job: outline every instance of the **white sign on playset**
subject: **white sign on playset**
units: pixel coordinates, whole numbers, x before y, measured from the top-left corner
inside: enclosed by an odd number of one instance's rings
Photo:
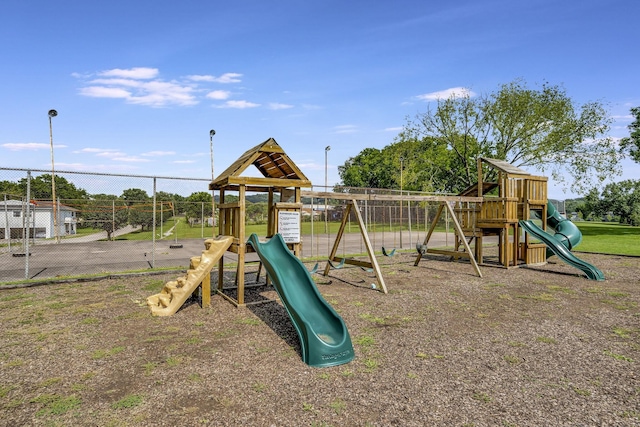
[[[278,214],[278,231],[282,236],[286,243],[300,243],[300,237],[301,233],[300,226],[300,212],[279,211]]]

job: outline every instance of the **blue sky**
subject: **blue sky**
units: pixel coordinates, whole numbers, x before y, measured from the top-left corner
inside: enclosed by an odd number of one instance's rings
[[[325,148],[328,144],[328,184],[339,183],[337,167],[366,147],[381,148],[391,143],[408,117],[425,111],[436,95],[465,87],[478,94],[496,90],[501,85],[522,77],[532,88],[545,81],[562,86],[576,103],[603,101],[615,120],[610,135],[615,138],[628,136],[629,108],[640,105],[640,57],[637,46],[637,18],[640,14],[640,2],[633,0],[357,1],[191,1],[27,1],[7,0],[0,7],[0,82],[0,166],[50,169],[48,109],[56,109],[59,114],[53,121],[56,169],[206,178],[211,176],[209,130],[215,128],[214,151],[216,176],[248,149],[273,136],[314,184],[324,185]],[[623,175],[614,180],[639,178],[640,166],[625,160]],[[550,197],[571,198],[572,192],[550,183]]]

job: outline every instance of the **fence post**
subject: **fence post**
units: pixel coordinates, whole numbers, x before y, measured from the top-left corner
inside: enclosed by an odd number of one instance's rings
[[[155,268],[155,260],[156,238],[156,177],[153,177],[153,220],[152,243],[152,268]]]
[[[115,228],[115,200],[112,200],[112,225],[111,238],[112,242],[114,240]]]
[[[5,239],[7,239],[8,245],[8,253],[11,254],[11,241],[8,211],[7,193],[4,194],[5,212]]]
[[[311,239],[310,243],[311,247],[311,257],[315,256],[314,255],[314,217],[315,211],[314,202],[314,198],[312,195],[311,200],[311,222],[310,226],[311,232]]]
[[[30,257],[29,248],[29,230],[30,196],[30,189],[31,175],[30,171],[27,171],[27,187],[26,200],[27,204],[26,211],[26,219],[27,229],[26,227],[27,232],[25,250],[25,279],[29,279],[29,255]]]

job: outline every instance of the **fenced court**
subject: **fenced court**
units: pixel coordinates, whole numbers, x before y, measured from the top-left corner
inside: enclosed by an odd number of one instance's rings
[[[0,283],[19,281],[168,269],[186,269],[190,258],[201,253],[204,239],[218,234],[213,225],[210,202],[193,202],[186,199],[192,193],[207,192],[208,178],[146,176],[66,171],[55,172],[57,194],[64,194],[60,187],[70,185],[84,192],[79,198],[58,198],[53,204],[50,188],[42,185],[50,182],[51,172],[46,170],[0,168],[0,225]],[[303,194],[302,225],[302,258],[326,258],[330,251],[350,197],[358,197],[361,212],[370,240],[377,253],[385,249],[409,250],[424,239],[438,206],[437,202],[428,200],[432,195],[387,190],[338,187],[329,189],[315,186]],[[357,222],[351,213],[339,250],[341,255],[361,254],[365,251]],[[266,223],[260,202],[254,202],[245,219],[248,231],[266,235]],[[453,245],[454,239],[448,216],[440,220],[437,242],[443,246]],[[224,258],[230,262],[236,261],[232,253]],[[16,184],[7,191],[7,183]]]

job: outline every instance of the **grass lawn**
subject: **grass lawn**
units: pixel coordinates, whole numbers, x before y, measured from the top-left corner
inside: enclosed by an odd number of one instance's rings
[[[575,222],[584,237],[576,250],[584,252],[640,256],[640,228],[616,223],[602,222]],[[162,234],[169,232],[174,226],[174,219],[166,220],[162,227],[156,227],[156,238],[170,240],[176,239],[207,238],[213,235],[212,227],[196,225],[192,227],[181,217],[177,217],[176,226],[172,233],[162,237]],[[152,240],[152,231],[134,232],[117,238],[121,240]],[[256,233],[261,236],[266,235],[267,224],[248,224],[246,228],[246,236]],[[313,225],[313,235],[320,235],[325,233],[325,223],[317,220]],[[341,222],[328,222],[329,233],[335,236],[339,229]],[[312,234],[311,222],[302,222],[300,231],[305,235]],[[391,231],[388,226],[384,226],[379,225],[370,225],[370,232],[377,231]],[[346,233],[359,233],[359,228],[357,224],[352,222],[346,229]],[[440,226],[436,231],[445,231]],[[393,231],[397,231],[400,227],[395,227]],[[409,228],[405,226],[405,231]]]
[[[583,236],[583,240],[577,248],[578,251],[612,254],[640,256],[640,227],[635,227],[616,223],[600,222],[575,222]]]
[[[213,228],[208,226],[195,225],[192,227],[186,222],[184,218],[178,217],[175,229],[170,235],[162,236],[163,234],[168,232],[174,227],[174,223],[173,219],[166,220],[162,227],[156,226],[156,238],[170,240],[176,239],[176,230],[178,240],[182,238],[207,238],[213,235]],[[118,237],[118,240],[152,240],[152,231],[145,231],[134,232]],[[247,237],[253,233],[263,236],[267,234],[267,224],[247,224],[245,231]],[[313,234],[317,235],[325,233],[324,222],[316,221],[313,225]],[[340,226],[340,222],[330,222],[327,224],[330,233],[334,235],[338,232]],[[311,234],[311,222],[303,222],[301,225],[301,234]],[[357,224],[353,223],[345,231],[355,233],[359,232],[359,228]],[[383,230],[380,227],[378,231]]]

